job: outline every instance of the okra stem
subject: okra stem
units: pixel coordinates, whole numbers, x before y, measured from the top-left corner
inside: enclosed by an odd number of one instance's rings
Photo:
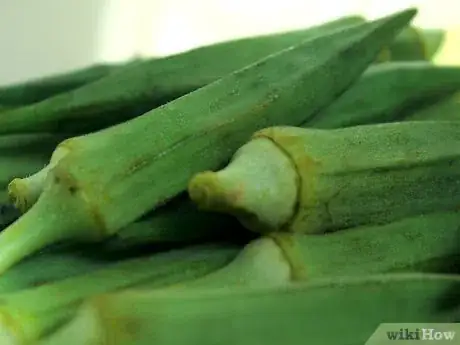
[[[188,188],[191,199],[195,201],[200,208],[229,213],[238,216],[242,223],[257,228],[259,223],[263,224],[261,228],[277,229],[281,227],[291,218],[297,204],[298,180],[295,166],[289,157],[273,142],[268,139],[261,138],[252,141],[251,145],[245,145],[236,152],[230,164],[218,172],[205,172],[197,174],[190,182]]]
[[[49,163],[45,167],[29,177],[23,178],[16,178],[12,180],[8,186],[8,191],[9,197],[12,202],[20,211],[24,213],[34,205],[40,196],[43,190],[48,173],[56,165],[59,160],[65,156],[68,152],[67,147],[57,146],[52,155]]]

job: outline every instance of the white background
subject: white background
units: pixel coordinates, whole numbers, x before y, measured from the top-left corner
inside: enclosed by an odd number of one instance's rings
[[[0,0],[0,84],[6,84],[81,67],[97,62],[124,60],[134,56],[156,56],[172,54],[197,46],[233,38],[310,26],[336,17],[353,13],[365,15],[372,19],[414,4],[419,8],[419,14],[414,23],[423,27],[446,27],[459,26],[460,0],[422,0],[416,1],[394,0],[282,0],[278,1],[248,0],[37,0]]]

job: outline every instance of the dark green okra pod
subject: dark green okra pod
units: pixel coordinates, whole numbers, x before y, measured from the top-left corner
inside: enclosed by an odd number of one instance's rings
[[[370,67],[357,82],[329,106],[318,113],[315,117],[304,124],[304,126],[319,128],[337,128],[358,125],[406,120],[405,114],[412,109],[418,107],[428,99],[445,97],[460,89],[460,66],[439,66],[426,62],[391,62]]]

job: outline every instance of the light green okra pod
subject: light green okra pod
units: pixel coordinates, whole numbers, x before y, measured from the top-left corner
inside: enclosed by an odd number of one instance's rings
[[[216,270],[225,265],[236,256],[239,250],[238,246],[219,244],[208,244],[156,254],[150,254],[150,256],[113,263],[104,267],[85,274],[72,277],[37,287],[0,295],[2,302],[0,309],[0,334],[7,334],[11,342],[3,341],[2,345],[12,344],[17,345],[29,345],[38,339],[62,324],[72,316],[81,301],[93,295],[147,284],[150,289],[157,288],[180,282],[184,280],[195,279]]]
[[[375,276],[324,280],[313,284],[300,284],[282,287],[199,290],[177,291],[166,290],[153,292],[122,292],[93,298],[81,308],[77,317],[68,325],[49,338],[39,344],[42,345],[79,345],[198,345],[227,345],[280,344],[303,345],[310,340],[322,345],[337,345],[364,344],[382,323],[431,323],[453,322],[458,315],[459,310],[443,310],[440,306],[440,300],[444,297],[448,288],[460,289],[460,277],[445,275],[397,274]]]
[[[186,190],[188,181],[194,174],[207,169],[215,169],[226,163],[237,149],[246,142],[254,131],[273,125],[298,125],[328,104],[349,86],[367,68],[383,45],[387,44],[412,18],[417,11],[410,9],[381,19],[311,39],[259,61],[200,89],[130,121],[96,133],[67,140],[59,145],[70,150],[47,175],[47,184],[37,203],[23,216],[0,234],[0,272],[3,272],[23,258],[51,243],[68,240],[99,241],[112,235],[150,210],[154,209]]]
[[[322,235],[275,233],[267,237],[255,240],[248,244],[236,258],[226,266],[198,279],[181,283],[170,288],[201,288],[241,286],[253,287],[286,285],[298,281],[310,281],[323,278],[342,276],[356,276],[392,272],[416,272],[451,273],[451,261],[459,255],[458,249],[460,212],[442,212],[431,214],[414,216],[382,225],[364,226]]]
[[[322,233],[367,224],[385,223],[401,218],[428,212],[457,210],[460,203],[460,123],[452,121],[411,121],[395,123],[360,126],[332,130],[310,129],[294,127],[272,127],[257,132],[251,141],[239,149],[228,166],[219,172],[204,172],[196,175],[189,183],[189,195],[202,209],[213,210],[234,214],[250,229],[260,232],[283,231],[309,233]]]

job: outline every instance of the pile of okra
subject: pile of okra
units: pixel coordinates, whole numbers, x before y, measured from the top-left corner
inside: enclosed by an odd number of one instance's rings
[[[452,324],[460,319],[460,66],[442,66],[432,62],[445,43],[446,31],[420,28],[412,23],[418,10],[411,8],[373,20],[351,15],[308,28],[217,43],[166,57],[144,57],[117,64],[100,64],[67,73],[0,87],[0,345],[335,345],[386,344],[385,339],[415,339],[421,332],[401,325],[412,323]],[[433,330],[435,336],[456,336],[445,327]]]

